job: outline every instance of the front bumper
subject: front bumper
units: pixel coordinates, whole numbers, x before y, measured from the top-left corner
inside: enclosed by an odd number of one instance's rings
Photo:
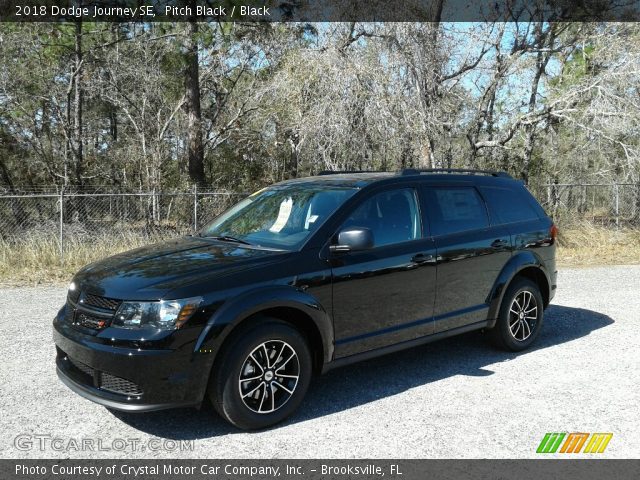
[[[56,318],[53,334],[57,352],[56,367],[59,378],[74,392],[94,402],[115,410],[138,412],[199,405],[204,397],[210,369],[205,355],[193,353],[192,342],[183,343],[177,348],[128,348],[110,345],[105,340],[84,334]]]
[[[161,403],[157,404],[149,403],[133,403],[129,401],[124,401],[120,395],[112,394],[85,384],[78,383],[69,376],[57,365],[57,374],[61,381],[77,394],[93,402],[114,410],[130,412],[145,412],[182,407],[198,406],[200,402],[190,403]]]

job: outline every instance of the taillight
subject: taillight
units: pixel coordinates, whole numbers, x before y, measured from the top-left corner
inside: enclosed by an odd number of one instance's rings
[[[553,240],[556,240],[558,233],[558,227],[554,224],[552,224],[552,225],[549,232],[550,236]]]

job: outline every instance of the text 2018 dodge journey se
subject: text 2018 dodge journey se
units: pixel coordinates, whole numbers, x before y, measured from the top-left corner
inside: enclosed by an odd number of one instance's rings
[[[86,266],[73,277],[66,304],[53,320],[59,378],[75,392],[108,408],[129,411],[146,411],[182,406],[198,406],[208,399],[223,418],[243,429],[267,427],[288,417],[303,400],[313,373],[471,330],[486,329],[498,345],[514,352],[528,348],[540,333],[544,311],[556,290],[555,248],[556,227],[522,183],[503,173],[476,171],[410,169],[395,173],[337,172],[282,182],[254,193],[212,221],[196,235],[129,251]]]

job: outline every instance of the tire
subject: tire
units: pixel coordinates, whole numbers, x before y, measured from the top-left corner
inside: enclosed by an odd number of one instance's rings
[[[543,300],[538,285],[529,279],[520,277],[513,280],[504,295],[495,327],[490,332],[493,343],[499,348],[510,351],[521,351],[526,349],[537,339],[543,324]]]
[[[299,331],[287,324],[271,318],[265,318],[262,323],[243,332],[232,340],[221,353],[222,357],[216,360],[209,390],[209,395],[215,409],[226,420],[240,429],[249,430],[265,428],[280,422],[292,414],[300,404],[308,388],[312,373],[312,362],[310,350],[306,340]]]

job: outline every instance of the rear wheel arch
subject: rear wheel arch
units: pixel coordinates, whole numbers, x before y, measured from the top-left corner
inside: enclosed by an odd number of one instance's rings
[[[514,281],[516,278],[521,277],[527,278],[537,284],[544,303],[545,309],[549,304],[550,287],[547,277],[541,268],[536,266],[530,266],[518,271],[511,281],[510,283]]]
[[[550,283],[541,260],[534,254],[530,252],[524,252],[511,258],[501,271],[488,298],[489,310],[488,319],[489,323],[488,328],[492,328],[495,324],[496,319],[505,293],[512,283],[519,278],[525,278],[534,282],[539,288],[543,301],[544,309],[548,306],[550,299]]]
[[[525,275],[516,275],[506,289],[495,325],[489,332],[489,337],[498,348],[505,350],[515,352],[527,349],[537,338],[544,321],[543,304],[542,295],[538,283]]]

